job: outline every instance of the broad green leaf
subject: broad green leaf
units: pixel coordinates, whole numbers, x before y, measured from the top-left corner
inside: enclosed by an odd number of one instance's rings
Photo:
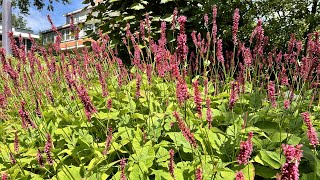
[[[143,114],[138,113],[134,113],[131,117],[133,119],[139,119],[144,120],[144,118]]]
[[[57,178],[53,178],[55,179],[64,180],[68,180],[72,179],[73,180],[77,180],[82,179],[81,175],[80,174],[80,167],[70,166],[63,166],[63,168],[59,170],[58,175],[57,173]]]
[[[143,173],[138,165],[139,164],[134,164],[132,168],[130,168],[130,171],[129,178],[133,180],[134,179],[144,179],[143,174]]]
[[[96,114],[92,116],[95,117],[98,119],[104,120],[113,119],[117,119],[119,114],[119,111],[107,112],[109,113],[101,112],[101,111]]]
[[[164,4],[168,2],[169,2],[174,0],[161,0],[160,3],[160,4]]]
[[[182,146],[184,152],[191,153],[192,153],[192,148],[190,144],[185,138],[182,134],[181,132],[171,132],[167,133],[169,136],[171,140],[173,140],[174,143],[179,146]]]
[[[166,161],[170,158],[169,151],[166,149],[162,147],[160,147],[157,152],[156,157],[156,162],[162,162]]]
[[[280,157],[280,153],[278,152],[271,151],[261,150],[258,155],[254,158],[254,161],[263,165],[267,165],[275,169],[280,169],[281,165],[284,163],[285,160],[283,158],[283,154],[281,159]]]
[[[140,10],[146,8],[141,4],[139,3],[135,3],[129,8],[135,10]]]
[[[216,178],[214,179],[219,180],[234,180],[235,178],[235,172],[227,168],[222,168],[224,169],[219,169],[216,175]]]
[[[121,15],[119,11],[114,11],[107,14],[109,17],[116,17]]]
[[[164,180],[162,179],[170,180],[174,180],[171,175],[167,172],[163,170],[156,170],[152,169],[152,171],[151,175],[155,175],[155,180]]]
[[[220,153],[220,149],[225,142],[226,141],[226,137],[222,134],[221,133],[217,133],[210,131],[208,131],[208,137],[211,147],[215,149],[218,153]]]
[[[270,138],[272,142],[282,142],[289,136],[291,135],[285,132],[280,132],[282,133],[278,132],[276,132],[274,133],[273,134]]]
[[[255,171],[257,175],[262,177],[265,178],[275,178],[277,173],[281,172],[279,171],[277,171],[269,167],[265,166],[255,165]]]
[[[255,168],[254,166],[251,162],[247,164],[243,170],[242,168],[242,171],[246,179],[254,180],[255,176]]]
[[[135,16],[126,16],[123,20],[125,21],[133,19],[135,19]]]

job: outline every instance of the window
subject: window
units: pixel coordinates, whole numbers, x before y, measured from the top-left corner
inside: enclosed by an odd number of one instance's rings
[[[62,29],[64,30],[60,30],[62,31],[60,32],[62,37],[60,38],[62,38],[62,42],[66,40],[66,36],[65,29]]]
[[[76,39],[75,38],[73,33],[72,33],[70,29],[66,29],[64,30],[65,34],[65,41],[68,41]]]
[[[71,35],[70,29],[66,29],[65,31],[66,37],[65,41],[66,39],[66,41],[70,39],[70,35]]]

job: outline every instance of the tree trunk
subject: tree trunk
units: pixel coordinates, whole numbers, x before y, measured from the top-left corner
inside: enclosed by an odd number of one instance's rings
[[[5,50],[7,56],[12,54],[12,51],[10,45],[10,41],[8,33],[12,31],[12,12],[11,1],[13,0],[3,0],[2,7],[2,13],[3,11],[2,18],[2,45]]]

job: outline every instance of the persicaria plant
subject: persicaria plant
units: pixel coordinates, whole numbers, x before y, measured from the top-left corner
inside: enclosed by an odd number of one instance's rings
[[[248,179],[320,179],[319,141],[320,97],[320,43],[317,32],[310,33],[307,40],[298,40],[293,34],[289,43],[281,48],[274,47],[269,43],[263,19],[259,19],[251,35],[247,34],[248,39],[241,39],[238,31],[241,24],[241,9],[235,9],[230,25],[230,34],[233,39],[223,39],[217,22],[219,6],[213,6],[211,14],[202,14],[203,22],[199,22],[199,27],[187,26],[193,18],[184,16],[178,8],[174,9],[171,24],[161,18],[159,24],[159,39],[153,31],[152,14],[146,14],[145,19],[138,22],[140,26],[136,29],[131,28],[129,23],[124,28],[126,32],[122,40],[122,44],[129,55],[126,59],[119,57],[123,50],[118,50],[110,34],[97,33],[100,38],[96,41],[92,40],[91,46],[64,52],[60,47],[61,35],[49,17],[53,29],[57,34],[57,39],[53,46],[46,49],[32,40],[32,48],[27,52],[15,43],[12,37],[13,57],[6,56],[4,50],[0,50],[1,69],[0,74],[0,173],[2,179],[175,179],[215,179],[219,180]],[[197,33],[197,28],[208,29],[206,34]],[[77,24],[73,24],[73,28],[77,32]],[[176,37],[171,41],[167,36]]]

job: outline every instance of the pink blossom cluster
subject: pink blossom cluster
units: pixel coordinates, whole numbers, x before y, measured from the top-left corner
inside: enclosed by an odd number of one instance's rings
[[[183,62],[186,58],[188,51],[187,40],[187,36],[185,32],[185,23],[187,22],[187,18],[184,16],[179,16],[178,21],[178,22],[180,26],[180,30],[179,34],[177,38],[177,50],[178,60],[179,62]]]
[[[19,142],[18,131],[15,131],[14,144],[14,150],[17,154],[19,151]]]
[[[211,105],[210,107],[211,101],[209,97],[206,99],[206,107],[207,109],[206,114],[206,118],[208,125],[209,130],[212,126],[212,114]]]
[[[297,145],[295,146],[282,144],[282,148],[285,156],[286,157],[286,161],[283,165],[281,169],[281,174],[278,179],[283,180],[298,180],[299,178],[299,169],[298,169],[301,159],[303,155],[302,154],[303,151],[301,150],[302,146],[303,145]]]
[[[2,173],[1,178],[1,180],[8,180],[8,176],[7,173],[3,172],[5,173]]]
[[[78,96],[82,102],[84,106],[86,116],[89,122],[91,121],[91,118],[92,114],[96,113],[97,111],[97,110],[94,106],[89,96],[87,91],[83,85],[79,85],[81,86],[77,86],[76,89]]]
[[[224,64],[224,60],[225,62],[223,54],[222,40],[220,38],[217,43],[217,48],[216,52],[218,61],[222,63],[223,64]]]
[[[17,160],[16,160],[14,155],[11,151],[9,154],[10,161],[12,165],[15,165],[17,162]]]
[[[37,127],[37,126],[31,119],[29,114],[26,110],[25,107],[25,103],[26,105],[25,101],[21,101],[21,107],[18,112],[19,112],[20,118],[21,116],[22,127],[25,129],[29,129],[31,127],[34,129],[38,128]]]
[[[213,16],[213,20],[211,21],[213,21],[212,30],[212,37],[213,43],[215,46],[217,35],[217,24],[216,20],[217,16],[217,7],[215,4],[212,9]]]
[[[270,81],[268,84],[268,95],[269,99],[271,102],[272,107],[276,107],[276,103],[275,90],[275,86],[273,81]]]
[[[43,167],[44,166],[44,162],[42,154],[40,150],[38,149],[36,157],[37,157],[37,159],[39,166]]]
[[[301,115],[307,127],[307,135],[310,143],[315,149],[319,144],[319,140],[316,132],[315,129],[312,124],[310,118],[310,114],[308,112],[304,112],[302,113],[301,114]]]
[[[170,157],[168,166],[169,172],[172,177],[174,177],[174,167],[175,169],[174,165],[175,167],[174,160],[174,150],[172,149],[169,150],[169,155]]]
[[[237,159],[239,164],[248,164],[248,162],[253,150],[253,146],[252,142],[253,132],[249,132],[248,135],[248,139],[245,141],[241,141],[240,144],[240,149]]]
[[[178,112],[174,111],[173,114],[173,115],[175,118],[178,124],[178,126],[181,131],[183,135],[190,144],[195,148],[197,148],[197,146],[198,146],[194,136],[191,132],[189,128],[180,117]]]
[[[237,45],[238,43],[237,35],[239,23],[240,17],[239,13],[239,9],[237,7],[234,12],[233,19],[232,35],[234,45]]]
[[[0,108],[5,108],[6,107],[8,102],[7,103],[7,99],[5,93],[0,93]]]
[[[186,82],[181,78],[179,78],[177,82],[176,89],[176,96],[180,105],[182,105],[188,98],[188,88]]]
[[[200,167],[196,169],[196,180],[202,180],[203,176],[202,178],[202,171]]]
[[[139,98],[141,95],[140,88],[141,90],[141,76],[138,72],[136,75],[136,98]]]
[[[239,86],[237,82],[232,82],[231,85],[231,90],[229,100],[229,109],[233,109],[234,105],[236,104],[238,91],[239,91]]]
[[[112,141],[113,133],[112,135],[112,130],[111,126],[108,130],[108,134],[106,139],[105,148],[103,152],[104,155],[108,154],[108,152],[110,148]]]
[[[99,63],[96,64],[96,69],[98,73],[99,79],[102,89],[102,96],[104,97],[108,96],[108,91],[106,82],[104,74],[105,74],[102,68],[102,65]]]
[[[125,173],[126,159],[124,158],[123,157],[120,161],[120,165],[121,171],[120,180],[126,180],[127,179]]]
[[[53,159],[51,153],[52,147],[53,149],[53,144],[51,136],[48,132],[46,135],[47,140],[45,144],[44,151],[47,157],[47,161],[49,165],[53,165]]]
[[[194,94],[194,101],[196,105],[197,112],[200,118],[202,117],[202,100],[199,88],[198,80],[197,80],[193,82]]]
[[[244,173],[243,175],[242,171],[238,171],[235,176],[235,179],[238,180],[245,180]]]

